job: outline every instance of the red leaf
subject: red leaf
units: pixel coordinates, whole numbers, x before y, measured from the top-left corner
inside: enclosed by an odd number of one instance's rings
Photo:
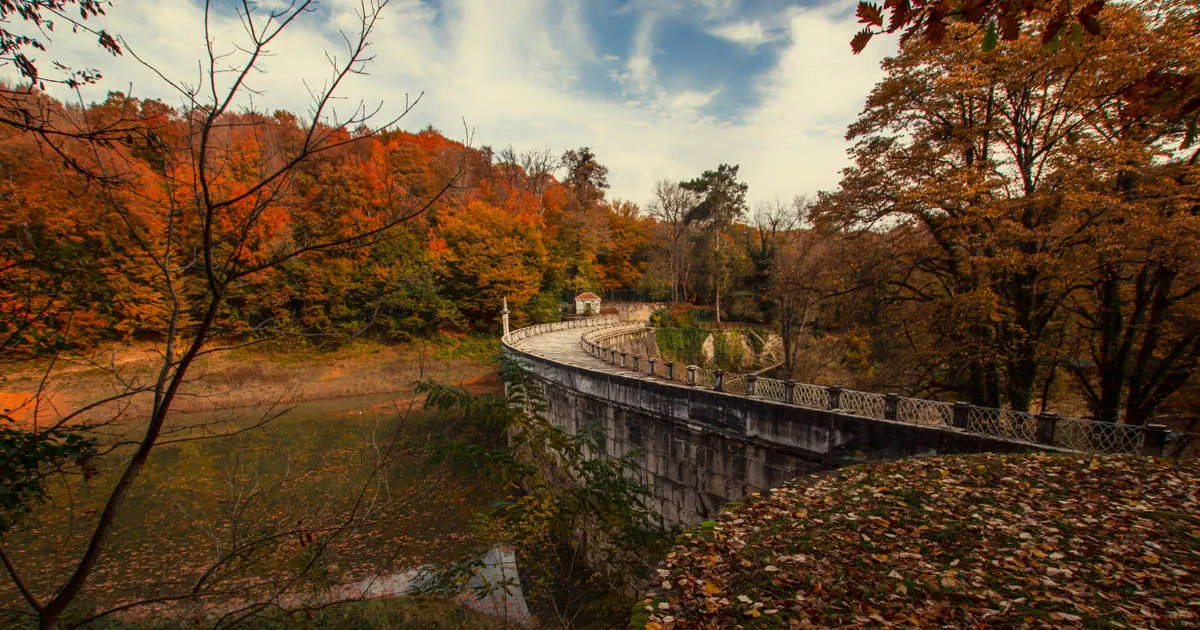
[[[1078,12],[1077,15],[1079,22],[1090,35],[1099,35],[1101,32],[1101,25],[1097,17],[1105,4],[1105,0],[1094,0]]]
[[[931,43],[937,44],[944,40],[948,29],[940,17],[936,20],[931,17],[925,27],[924,35],[926,40]]]
[[[860,53],[865,47],[873,35],[873,32],[868,28],[864,28],[855,35],[851,41],[851,47],[854,54]]]
[[[887,31],[888,33],[892,33],[906,25],[909,20],[911,6],[909,0],[889,0],[888,4],[891,9],[891,14]]]
[[[1006,41],[1014,41],[1020,36],[1020,25],[1017,19],[1011,15],[1006,14],[998,16],[997,20],[1001,33],[1001,38]]]
[[[1042,40],[1043,44],[1047,44],[1056,37],[1061,30],[1066,20],[1066,16],[1063,14],[1056,14],[1047,24],[1045,30],[1042,35]]]
[[[985,0],[968,0],[964,5],[962,9],[965,21],[976,24],[981,24],[990,11],[989,3]]]
[[[1096,18],[1105,6],[1105,0],[1094,0],[1080,10],[1079,15],[1082,19],[1082,16],[1087,15]]]
[[[877,27],[882,27],[883,19],[880,7],[874,3],[866,2],[859,2],[856,13],[859,19],[859,23]]]

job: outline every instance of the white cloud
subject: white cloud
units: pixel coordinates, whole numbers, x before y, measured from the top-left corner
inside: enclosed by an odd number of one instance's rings
[[[641,15],[634,29],[632,44],[625,67],[625,71],[617,77],[628,93],[640,96],[652,95],[655,90],[657,78],[653,63],[654,49],[654,30],[659,18],[658,12],[648,12]]]
[[[622,68],[628,79],[627,94],[599,95],[584,89],[584,77],[614,64],[599,54],[581,15],[550,0],[456,0],[436,19],[433,10],[416,0],[392,1],[374,36],[369,76],[353,78],[342,93],[354,99],[338,102],[343,111],[359,101],[388,103],[391,113],[403,107],[404,94],[426,93],[421,105],[402,125],[415,130],[431,124],[453,137],[461,135],[463,119],[474,130],[474,144],[525,149],[591,147],[609,170],[613,196],[647,202],[657,178],[688,179],[723,162],[741,164],[752,202],[834,187],[845,158],[844,128],[857,114],[870,87],[879,79],[878,61],[895,44],[875,40],[863,55],[850,55],[848,40],[856,29],[854,18],[836,9],[798,9],[786,14],[778,34],[785,47],[777,64],[756,87],[759,105],[741,113],[737,122],[711,120],[701,112],[720,90],[664,89],[655,72],[654,12],[638,14],[639,31]],[[124,0],[111,9],[106,27],[125,36],[135,50],[171,78],[194,85],[201,77],[196,70],[204,49],[201,9],[189,2]],[[320,86],[327,75],[322,49],[342,46],[320,19],[307,19],[274,44],[263,65],[267,72],[251,77],[256,108],[304,111],[307,103],[305,85]],[[107,59],[88,39],[64,37],[55,47],[56,54],[73,63],[104,67],[105,82],[84,97],[98,101],[106,90],[130,91],[134,95],[181,103],[158,77],[129,58]],[[225,52],[245,35],[234,15],[213,18],[213,35]],[[341,24],[358,0],[332,0],[324,4]],[[728,2],[714,1],[712,11],[728,10]]]
[[[751,20],[730,23],[710,28],[709,32],[715,36],[727,40],[751,50],[755,49],[759,46],[772,40],[767,33],[760,22]]]

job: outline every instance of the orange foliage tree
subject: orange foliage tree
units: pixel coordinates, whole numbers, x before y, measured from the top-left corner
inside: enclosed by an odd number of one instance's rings
[[[941,366],[930,373],[975,402],[1028,409],[1036,396],[1044,400],[1058,371],[1066,365],[1077,375],[1096,417],[1143,423],[1164,395],[1182,384],[1195,361],[1194,342],[1187,333],[1194,273],[1182,257],[1165,253],[1175,247],[1190,252],[1190,214],[1182,209],[1193,205],[1196,154],[1178,151],[1187,127],[1166,120],[1129,117],[1131,102],[1120,88],[1149,72],[1174,72],[1200,62],[1200,51],[1186,24],[1130,6],[1112,6],[1101,14],[1107,34],[1047,56],[1039,39],[1028,36],[996,48],[979,45],[982,34],[968,25],[949,25],[951,37],[938,44],[910,39],[897,57],[884,63],[889,76],[874,89],[866,108],[849,132],[856,161],[821,218],[884,231],[892,238],[897,264],[891,281],[899,301],[929,306],[931,343],[916,350]]]

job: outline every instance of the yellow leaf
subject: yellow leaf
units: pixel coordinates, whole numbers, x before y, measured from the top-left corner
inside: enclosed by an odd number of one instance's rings
[[[707,596],[713,596],[722,592],[721,588],[716,585],[710,581],[706,581],[702,588],[703,593]]]
[[[663,626],[657,622],[653,621],[648,621],[645,626],[645,630],[662,630]]]

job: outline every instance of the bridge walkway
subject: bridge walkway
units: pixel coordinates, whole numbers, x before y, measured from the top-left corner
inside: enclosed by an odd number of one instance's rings
[[[663,379],[610,364],[585,352],[580,346],[581,336],[587,332],[604,328],[604,325],[595,327],[577,328],[548,332],[522,339],[511,344],[514,348],[555,362],[609,374],[619,375],[625,378],[663,383]],[[644,328],[644,324],[629,324],[630,329]]]

